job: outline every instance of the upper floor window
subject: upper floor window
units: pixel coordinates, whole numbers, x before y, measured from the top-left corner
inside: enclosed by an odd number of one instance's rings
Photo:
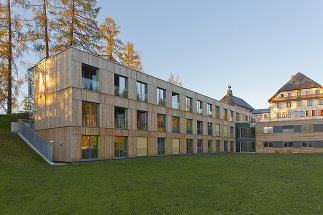
[[[216,124],[215,127],[215,136],[219,137],[220,135],[220,124]]]
[[[147,111],[143,111],[139,110],[137,112],[137,129],[140,130],[147,130],[148,128],[148,116]]]
[[[299,114],[300,117],[304,117],[305,116],[305,112],[304,111],[300,111]]]
[[[282,103],[277,103],[277,108],[281,108],[282,104],[281,106]]]
[[[230,137],[233,138],[234,136],[234,129],[231,125],[230,127]]]
[[[225,137],[229,137],[229,126],[224,125],[223,128],[223,136]]]
[[[320,94],[320,90],[315,90],[315,94]]]
[[[323,105],[323,99],[319,99],[318,102],[319,105]]]
[[[98,126],[99,112],[99,104],[87,102],[86,101],[82,101],[82,125],[85,126],[91,126],[95,127]]]
[[[126,98],[128,97],[128,78],[115,74],[114,79],[114,95]]]
[[[179,117],[173,116],[172,119],[172,132],[175,133],[179,133],[180,131],[180,119]]]
[[[236,122],[240,122],[240,114],[238,113],[236,113]]]
[[[198,100],[197,101],[197,112],[198,114],[202,114],[203,112],[202,101]]]
[[[300,101],[297,101],[297,107],[303,106],[302,105],[302,101],[298,100]]]
[[[307,124],[309,125],[302,125],[302,129],[301,127],[302,132],[313,132],[313,125],[311,124]]]
[[[281,118],[281,113],[279,111],[277,114],[277,118]]]
[[[208,135],[211,136],[213,135],[213,123],[208,122]]]
[[[207,114],[208,116],[212,116],[212,104],[207,103]]]
[[[227,120],[228,110],[227,109],[223,109],[223,119],[226,120]]]
[[[98,75],[98,68],[93,67],[85,64],[82,64],[82,88],[84,89],[91,90],[97,92],[98,92],[99,88]]]
[[[312,100],[307,100],[307,106],[312,106]]]
[[[287,102],[286,105],[286,107],[291,107],[291,102]]]
[[[284,96],[283,92],[281,95],[280,93],[280,97],[284,97]]]
[[[301,96],[301,91],[298,91],[297,94],[297,96]]]
[[[287,112],[282,112],[282,118],[287,118]]]
[[[188,134],[192,134],[193,132],[193,120],[191,119],[186,119],[186,133]]]
[[[119,107],[115,107],[115,128],[121,128],[126,129],[127,127],[127,121],[128,113],[128,109]]]
[[[165,89],[157,88],[157,104],[162,106],[166,106],[166,91]]]
[[[176,109],[180,109],[180,98],[178,93],[172,92],[172,108]]]
[[[144,83],[137,81],[137,100],[144,102],[147,102],[148,99],[146,98],[148,98],[147,93],[147,85],[148,84]]]
[[[215,108],[215,117],[216,119],[220,119],[220,108],[221,107],[217,106]]]
[[[310,117],[311,115],[311,111],[309,110],[307,111],[306,112],[306,117]]]
[[[291,97],[291,93],[288,93],[288,97]]]
[[[298,117],[299,116],[299,112],[298,111],[294,111],[294,117]]]
[[[192,98],[188,97],[186,97],[186,111],[190,112],[194,111],[192,110],[193,102]]]
[[[309,95],[310,94],[309,91],[306,91],[306,95]]]
[[[161,131],[165,132],[166,130],[166,115],[162,114],[157,114],[157,131]]]
[[[312,116],[317,116],[317,110],[312,110]]]
[[[234,115],[233,111],[230,111],[230,121],[233,121],[233,115]]]
[[[263,127],[263,132],[266,133],[273,133],[273,127],[272,126],[270,127]]]
[[[292,116],[292,112],[290,110],[288,113],[288,118],[291,118]]]
[[[197,134],[202,135],[203,135],[203,122],[201,121],[197,121]]]

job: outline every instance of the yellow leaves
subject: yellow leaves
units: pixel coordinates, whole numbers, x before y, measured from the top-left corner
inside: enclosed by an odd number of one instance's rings
[[[121,51],[119,55],[120,63],[126,66],[134,69],[138,71],[142,71],[141,58],[139,54],[134,50],[134,46],[133,43],[128,41],[125,46],[121,49]]]
[[[179,75],[176,76],[176,79],[172,73],[171,74],[169,78],[168,77],[168,82],[182,87],[183,85],[182,81],[180,79]]]

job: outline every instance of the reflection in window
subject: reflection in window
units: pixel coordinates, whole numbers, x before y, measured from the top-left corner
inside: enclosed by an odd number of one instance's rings
[[[161,106],[166,106],[166,91],[165,89],[157,88],[157,104]]]
[[[94,67],[84,64],[82,64],[82,88],[84,89],[91,90],[96,92],[99,90],[98,73],[98,69]]]
[[[178,93],[172,92],[172,108],[176,109],[180,109],[180,98]]]
[[[120,128],[127,129],[128,125],[127,127],[128,110],[126,108],[116,107],[115,108],[115,128]]]
[[[128,78],[115,74],[114,81],[114,95],[126,98],[128,97]]]
[[[186,97],[186,111],[190,112],[194,111],[191,109],[193,109],[192,106],[193,106],[193,102],[192,98],[188,97]]]
[[[145,111],[138,110],[137,113],[137,129],[140,130],[146,130],[148,129],[147,122],[148,122],[147,117],[147,112]]]
[[[137,83],[137,100],[144,102],[147,102],[147,97],[148,99],[147,92],[147,85],[146,83],[138,82]]]
[[[197,142],[197,153],[201,154],[202,152],[203,154],[203,140],[202,139],[198,139]]]
[[[97,159],[98,159],[98,136],[82,136],[82,160]]]
[[[202,101],[198,100],[197,101],[197,112],[198,114],[202,114],[203,112],[203,110]]]
[[[157,114],[157,131],[160,131],[165,132],[166,130],[166,115],[162,114]]]
[[[95,103],[85,102],[87,101],[82,101],[82,125],[85,126],[91,126],[95,127],[98,126],[99,111],[98,110],[99,105]]]
[[[114,158],[127,158],[128,156],[128,138],[126,137],[121,136],[118,136],[114,137]]]
[[[164,138],[157,138],[157,155],[162,155],[162,156],[166,155],[166,139]]]

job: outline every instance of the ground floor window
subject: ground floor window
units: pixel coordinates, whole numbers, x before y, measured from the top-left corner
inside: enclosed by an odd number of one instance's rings
[[[118,136],[114,137],[114,157],[117,158],[127,158],[128,156],[128,137],[121,136]]]
[[[143,137],[138,137],[137,140],[137,156],[147,156],[148,154],[148,149],[147,138]]]
[[[172,139],[172,154],[179,154],[180,150],[180,139]]]
[[[208,140],[208,153],[213,153],[213,141],[212,140]]]
[[[166,155],[166,139],[164,138],[157,138],[157,155],[162,155],[162,156]]]
[[[234,152],[234,142],[232,140],[230,143],[230,152]]]
[[[228,141],[224,141],[224,152],[228,152]]]
[[[204,140],[201,139],[197,140],[197,153],[203,153],[203,141]]]
[[[97,159],[98,159],[98,138],[99,140],[98,136],[82,136],[82,160]]]
[[[220,152],[220,140],[216,140],[216,152]]]
[[[313,146],[312,141],[303,141],[302,143],[302,147],[305,148],[312,148]]]
[[[193,139],[187,139],[187,154],[192,154],[193,152]]]
[[[293,148],[293,142],[284,142],[284,148]]]
[[[264,144],[264,148],[273,148],[273,143],[270,141],[265,141]]]

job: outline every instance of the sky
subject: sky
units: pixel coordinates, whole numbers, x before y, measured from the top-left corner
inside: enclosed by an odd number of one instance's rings
[[[171,73],[180,76],[185,88],[192,90],[215,99],[220,100],[226,93],[228,85],[232,86],[233,95],[243,99],[256,109],[269,107],[268,99],[290,79],[291,75],[301,72],[318,83],[323,84],[323,0],[198,0],[121,0],[115,1],[105,0],[97,0],[97,6],[102,7],[98,18],[99,22],[110,15],[120,27],[119,37],[123,42],[132,41],[142,57],[143,71],[150,75],[166,80]],[[36,63],[38,59],[34,59],[32,63]]]

